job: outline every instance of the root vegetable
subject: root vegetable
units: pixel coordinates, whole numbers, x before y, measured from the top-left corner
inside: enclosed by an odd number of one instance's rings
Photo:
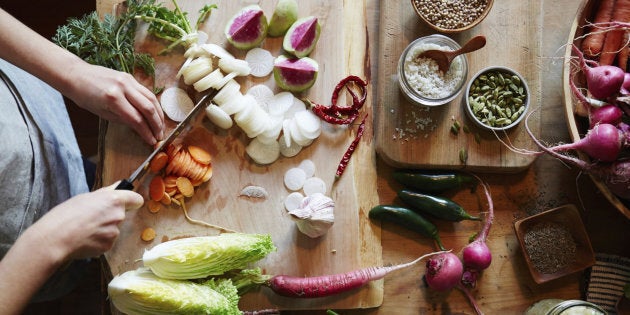
[[[406,263],[392,266],[374,267],[365,268],[340,274],[310,277],[299,277],[283,275],[272,276],[265,284],[277,294],[284,296],[298,298],[312,298],[330,296],[362,287],[372,281],[378,280],[383,278],[390,273],[394,271],[409,267],[426,258],[431,256],[444,254],[446,252],[434,252],[422,256],[413,261]]]
[[[601,123],[596,125],[582,138],[575,142],[556,146],[549,148],[550,150],[558,152],[560,151],[579,150],[587,154],[592,158],[600,161],[609,162],[616,161],[622,148],[625,143],[625,138],[618,128],[610,124]]]
[[[482,229],[471,243],[464,247],[462,251],[462,257],[464,265],[468,270],[472,269],[473,272],[485,270],[490,266],[492,259],[491,251],[487,245],[486,241],[494,219],[494,208],[492,198],[487,184],[483,181],[479,180],[484,189],[485,194],[488,202],[488,211],[484,221],[484,224]]]
[[[462,263],[457,255],[450,252],[444,252],[429,259],[426,264],[426,270],[425,279],[428,286],[432,289],[438,291],[447,291],[457,286],[461,281],[464,269]]]
[[[582,49],[587,56],[592,58],[598,56],[601,52],[604,42],[606,35],[606,33],[602,31],[602,29],[598,27],[593,27],[585,38],[582,43]],[[594,19],[594,24],[610,22],[614,6],[615,0],[602,0],[597,10]]]
[[[606,99],[619,91],[623,83],[625,74],[623,70],[616,66],[604,65],[598,65],[594,66],[587,62],[582,53],[574,44],[573,46],[573,51],[578,57],[580,69],[584,72],[589,92],[596,98],[601,99]]]

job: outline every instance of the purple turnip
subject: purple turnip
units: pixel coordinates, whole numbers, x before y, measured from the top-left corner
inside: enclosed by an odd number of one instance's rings
[[[624,80],[625,73],[620,67],[606,65],[602,66],[598,65],[594,66],[584,58],[583,54],[574,44],[572,47],[579,60],[580,69],[584,72],[586,80],[587,87],[592,96],[598,99],[605,99],[619,92]]]
[[[450,252],[445,252],[434,256],[427,261],[425,279],[428,286],[432,289],[438,291],[447,291],[457,286],[461,281],[464,269],[462,263],[457,255]]]
[[[486,269],[490,266],[492,259],[491,251],[487,245],[486,241],[494,219],[494,207],[490,192],[487,184],[481,180],[479,180],[484,189],[485,194],[488,201],[488,211],[484,221],[484,224],[481,231],[476,235],[475,239],[462,249],[462,257],[464,265],[468,271],[481,271]]]

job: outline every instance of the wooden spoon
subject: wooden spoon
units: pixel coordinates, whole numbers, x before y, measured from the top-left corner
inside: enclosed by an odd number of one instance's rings
[[[486,38],[482,35],[479,35],[472,38],[459,49],[451,51],[433,50],[428,50],[423,52],[416,57],[416,59],[423,58],[429,58],[434,59],[437,63],[440,71],[446,73],[449,69],[452,62],[455,57],[461,54],[472,52],[481,48],[485,46],[486,42]]]

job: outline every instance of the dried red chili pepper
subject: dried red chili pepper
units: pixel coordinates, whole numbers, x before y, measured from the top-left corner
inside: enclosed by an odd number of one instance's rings
[[[320,118],[329,123],[344,125],[353,123],[358,116],[359,112],[365,102],[367,95],[367,83],[357,76],[351,75],[341,80],[337,85],[336,85],[331,98],[331,106],[328,106],[317,104],[308,100],[307,101],[311,106],[314,113]],[[337,102],[340,91],[345,87],[353,99],[352,106],[337,107]],[[352,83],[356,83],[359,87],[361,92],[360,98],[348,85]]]
[[[356,149],[362,136],[364,132],[366,119],[368,115],[366,114],[359,126],[357,130],[356,137],[347,149],[342,158],[338,166],[335,176],[335,181],[339,179],[345,170],[349,162],[351,157]]]

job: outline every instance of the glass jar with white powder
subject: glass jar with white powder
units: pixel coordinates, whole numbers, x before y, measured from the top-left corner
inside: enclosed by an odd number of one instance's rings
[[[467,78],[468,70],[467,59],[463,54],[454,58],[449,70],[445,73],[439,70],[435,60],[428,58],[418,58],[419,54],[427,50],[439,50],[450,51],[459,49],[460,45],[455,41],[448,37],[438,34],[434,34],[416,39],[408,45],[401,55],[398,65],[398,79],[400,88],[402,92],[409,101],[419,105],[432,106],[443,105],[450,102],[458,96],[464,88]]]

